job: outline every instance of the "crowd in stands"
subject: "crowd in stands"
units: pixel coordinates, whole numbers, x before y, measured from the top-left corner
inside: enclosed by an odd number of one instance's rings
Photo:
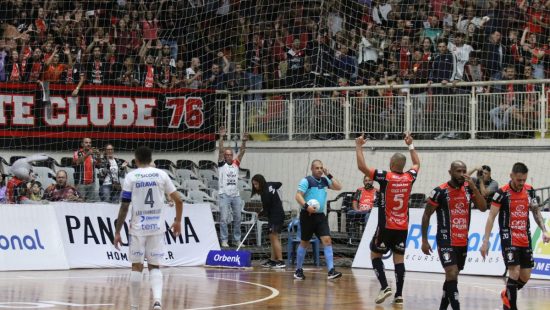
[[[550,0],[491,0],[487,1],[463,0],[345,0],[310,1],[224,0],[134,1],[2,0],[0,6],[3,35],[0,44],[0,81],[19,82],[34,82],[39,80],[74,85],[74,96],[82,85],[118,85],[169,88],[177,87],[226,89],[239,91],[264,88],[419,83],[461,80],[471,81],[504,79],[502,71],[511,64],[520,74],[514,78],[523,78],[524,68],[532,68],[531,78],[541,79],[550,75]],[[449,52],[452,58],[441,57]]]

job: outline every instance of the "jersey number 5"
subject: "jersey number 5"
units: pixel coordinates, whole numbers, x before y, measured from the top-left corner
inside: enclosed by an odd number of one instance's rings
[[[393,198],[394,202],[396,202],[400,205],[392,210],[394,210],[397,211],[402,209],[404,204],[404,194],[395,194]]]

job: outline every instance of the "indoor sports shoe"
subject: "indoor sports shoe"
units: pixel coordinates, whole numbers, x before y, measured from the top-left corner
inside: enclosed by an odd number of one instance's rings
[[[305,276],[303,272],[303,269],[302,268],[298,268],[298,270],[297,268],[294,274],[294,278],[298,280],[305,280]]]
[[[266,260],[263,264],[262,262],[261,267],[266,268],[271,268],[275,266],[276,262],[270,259]]]
[[[221,243],[221,247],[228,248],[226,247],[230,247],[229,246],[227,241],[222,241]]]
[[[335,271],[335,270],[333,267],[328,273],[328,274],[327,278],[329,279],[333,279],[340,278],[342,275],[342,273],[340,272]]]
[[[511,309],[510,302],[507,295],[506,290],[507,289],[503,289],[501,292],[501,297],[503,305],[503,310],[509,310]]]
[[[375,303],[378,304],[383,303],[386,299],[387,298],[392,295],[392,293],[391,286],[390,288],[389,286],[384,289],[380,290],[380,291],[376,299],[375,298]]]
[[[284,261],[274,261],[274,265],[271,266],[271,268],[276,269],[281,269],[286,268],[286,263],[285,265]]]
[[[403,304],[403,297],[401,296],[396,296],[393,301],[393,305],[398,306],[402,306]]]
[[[153,306],[153,310],[162,310],[162,307],[160,302],[156,301]]]

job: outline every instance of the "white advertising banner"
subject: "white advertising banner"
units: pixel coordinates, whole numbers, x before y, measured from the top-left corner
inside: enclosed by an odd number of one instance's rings
[[[472,211],[468,245],[468,254],[465,267],[461,273],[465,274],[488,275],[503,275],[505,268],[502,257],[500,241],[498,230],[498,220],[495,220],[495,224],[491,233],[489,255],[484,261],[479,251],[481,247],[488,212],[481,212],[477,210]],[[435,214],[431,217],[428,232],[428,239],[433,250],[432,255],[425,255],[421,250],[421,221],[424,209],[410,209],[409,230],[406,244],[405,261],[406,268],[411,271],[444,272],[440,262],[435,241],[436,236],[437,220]],[[550,244],[543,244],[541,232],[531,216],[531,230],[535,261],[532,278],[550,279]],[[355,268],[372,268],[369,245],[376,230],[378,215],[378,209],[374,208],[364,232],[352,265]],[[384,256],[384,264],[386,269],[394,269],[391,252]],[[550,226],[550,213],[543,212],[547,228]]]
[[[129,214],[122,232],[122,239],[123,245],[120,251],[116,250],[112,244],[115,230],[115,222],[118,215],[119,205],[105,204],[60,203],[56,207],[57,220],[59,224],[62,239],[70,268],[89,268],[126,267],[130,266],[128,255],[128,228]],[[219,250],[219,244],[211,211],[209,205],[201,204],[185,204],[182,221],[182,233],[178,238],[174,238],[170,233],[164,232],[166,247],[164,266],[193,266],[204,265],[209,250]],[[164,220],[167,231],[173,222],[175,214],[175,208],[165,208],[164,213]]]
[[[0,205],[2,212],[2,216],[0,216],[0,271],[15,270],[42,270],[69,269],[65,254],[63,244],[59,241],[61,240],[59,227],[56,223],[55,211],[51,205],[41,205],[37,206],[31,205],[20,206],[10,205]]]

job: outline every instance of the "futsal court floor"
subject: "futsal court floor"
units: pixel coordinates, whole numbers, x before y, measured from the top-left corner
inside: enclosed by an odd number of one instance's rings
[[[240,270],[195,267],[163,268],[164,280],[163,310],[190,309],[297,309],[302,310],[333,309],[337,310],[352,309],[423,309],[438,309],[444,274],[407,272],[404,291],[404,306],[399,307],[391,305],[391,299],[380,305],[375,305],[374,300],[379,290],[379,285],[372,270],[340,268],[343,278],[330,281],[326,279],[326,269],[316,268],[305,268],[306,279],[302,281],[294,280],[292,269],[274,271],[257,267],[249,270]],[[85,270],[4,272],[0,273],[0,309],[103,309],[124,310],[129,309],[129,269],[89,269]],[[502,309],[499,295],[505,284],[502,277],[484,277],[460,275],[459,283],[461,310],[485,310]],[[550,310],[550,281],[532,280],[519,293],[518,308],[522,310]],[[151,309],[151,295],[147,272],[145,272],[142,288],[141,309]],[[393,271],[388,271],[387,275],[394,289],[395,284]]]

